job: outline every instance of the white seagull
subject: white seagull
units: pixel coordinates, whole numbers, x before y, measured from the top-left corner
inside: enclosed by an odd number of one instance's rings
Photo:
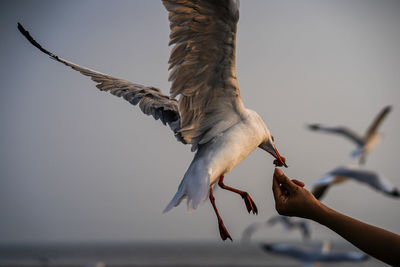
[[[308,125],[309,129],[316,131],[331,133],[342,135],[354,142],[357,146],[357,149],[352,152],[352,156],[355,157],[360,156],[360,164],[364,164],[366,159],[366,155],[375,148],[380,140],[381,136],[377,131],[380,125],[391,110],[391,106],[385,106],[376,117],[366,132],[364,136],[358,134],[352,130],[344,126],[340,126],[321,124],[312,124]]]
[[[201,1],[191,0],[163,0],[162,3],[169,12],[170,30],[171,28],[169,45],[174,45],[169,58],[170,79],[172,83],[169,96],[164,95],[159,89],[141,85],[107,75],[78,65],[63,59],[46,50],[32,38],[22,25],[18,24],[18,29],[33,45],[54,59],[89,77],[97,83],[97,88],[123,98],[134,105],[138,104],[144,113],[160,120],[171,128],[178,140],[185,144],[191,144],[195,155],[178,188],[177,192],[165,209],[164,213],[178,205],[186,198],[188,210],[195,209],[209,197],[218,220],[220,235],[223,240],[232,239],[226,229],[215,205],[212,187],[217,183],[222,188],[239,194],[244,200],[248,212],[257,213],[257,207],[247,192],[226,186],[223,181],[225,176],[248,155],[258,147],[272,154],[275,158],[274,164],[287,167],[284,158],[279,155],[272,136],[266,125],[256,112],[245,108],[242,102],[236,77],[235,56],[237,23],[239,18],[239,1],[231,0],[223,1],[207,0]]]
[[[351,251],[345,252],[330,252],[329,244],[325,242],[320,248],[314,249],[305,249],[305,248],[287,244],[262,244],[262,249],[269,253],[274,253],[279,254],[293,258],[303,262],[303,266],[306,267],[314,266],[314,263],[321,262],[357,262],[366,260],[369,257],[365,254],[360,252]]]
[[[335,169],[326,174],[322,177],[314,182],[313,181],[312,193],[317,199],[321,199],[324,194],[329,188],[330,186],[344,182],[350,179],[366,184],[378,191],[380,191],[389,196],[398,198],[400,195],[400,190],[393,186],[391,182],[381,174],[370,170],[366,170],[362,168],[350,166],[343,166]]]

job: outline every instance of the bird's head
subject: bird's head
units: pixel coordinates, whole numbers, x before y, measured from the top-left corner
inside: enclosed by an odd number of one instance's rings
[[[267,129],[267,133],[265,141],[260,144],[259,147],[269,153],[275,158],[274,163],[277,166],[283,166],[288,167],[285,161],[287,160],[284,157],[280,156],[279,152],[278,152],[274,143],[274,138]]]

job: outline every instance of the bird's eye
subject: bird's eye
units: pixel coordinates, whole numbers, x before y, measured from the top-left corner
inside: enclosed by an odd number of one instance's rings
[[[271,134],[271,138],[274,143],[274,138]]]

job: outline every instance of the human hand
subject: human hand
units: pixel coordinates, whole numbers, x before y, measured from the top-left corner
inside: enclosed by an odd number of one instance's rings
[[[318,207],[320,202],[312,195],[312,193],[304,188],[304,183],[300,181],[296,180],[290,180],[279,168],[275,168],[273,179],[273,183],[272,187],[274,195],[275,202],[275,206],[277,211],[280,215],[291,216],[296,216],[305,218],[312,219],[314,212],[316,207]]]

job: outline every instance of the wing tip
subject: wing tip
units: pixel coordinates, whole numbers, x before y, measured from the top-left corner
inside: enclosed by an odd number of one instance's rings
[[[306,128],[308,128],[310,130],[319,130],[321,125],[318,123],[308,123],[310,124],[306,124]]]
[[[45,49],[30,35],[29,31],[28,31],[23,27],[21,23],[17,22],[17,27],[21,34],[34,46],[44,53],[48,55],[52,58],[56,60],[60,61],[58,56],[57,56]]]

